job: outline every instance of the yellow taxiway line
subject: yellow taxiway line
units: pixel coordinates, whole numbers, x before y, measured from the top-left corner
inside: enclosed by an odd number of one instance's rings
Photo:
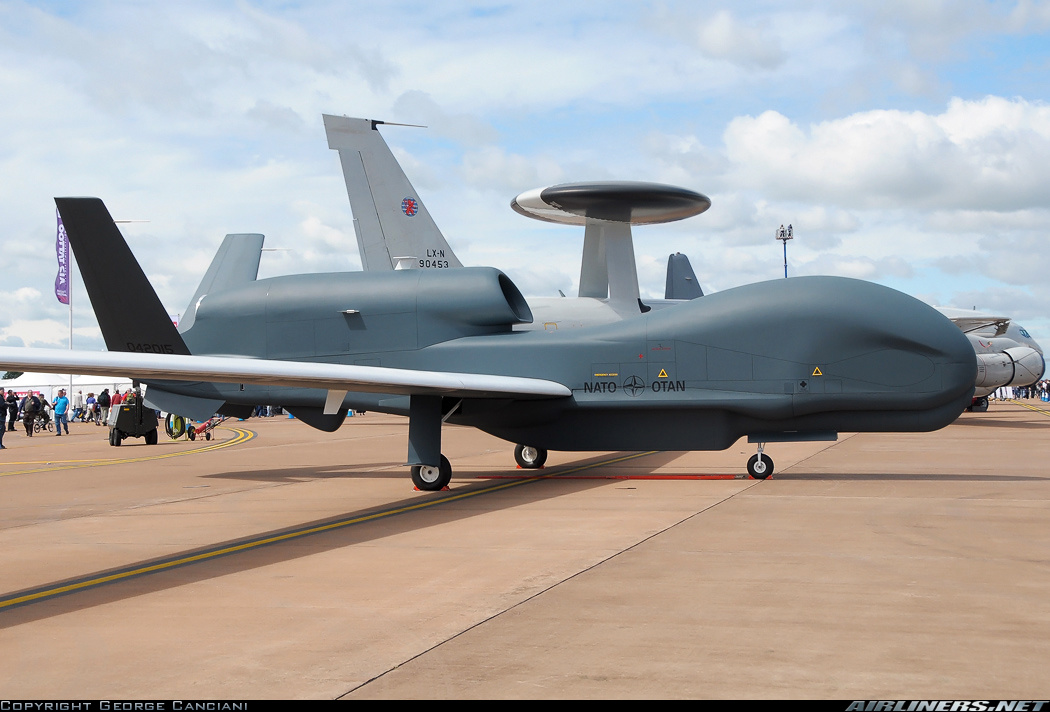
[[[0,611],[17,606],[40,601],[53,597],[129,578],[158,572],[272,544],[410,512],[434,507],[503,490],[521,485],[577,473],[582,471],[652,455],[659,451],[649,451],[631,454],[541,475],[527,477],[453,495],[433,497],[410,505],[393,508],[365,515],[349,517],[325,524],[294,530],[271,536],[265,536],[222,547],[154,562],[150,564],[134,566],[102,576],[89,576],[58,586],[44,587],[18,594],[0,595]],[[178,453],[204,452],[214,447]],[[249,431],[236,431],[250,437],[255,435]],[[122,460],[110,462],[133,462],[138,460]]]
[[[238,428],[222,428],[226,430],[231,430],[235,435],[232,439],[222,442],[217,442],[197,448],[157,454],[146,455],[138,457],[90,460],[53,460],[45,462],[18,462],[6,463],[13,465],[26,465],[39,464],[45,466],[20,470],[0,472],[0,477],[5,476],[35,473],[41,472],[102,466],[107,465],[148,461],[208,452],[244,443],[256,437],[255,432]]]
[[[1050,410],[1031,405],[1017,400],[1010,400],[1009,402],[1033,411],[1050,417]]]

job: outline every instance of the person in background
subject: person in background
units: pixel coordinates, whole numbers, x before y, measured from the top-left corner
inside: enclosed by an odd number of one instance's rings
[[[56,430],[56,436],[62,436],[63,424],[65,428],[65,434],[69,435],[68,422],[68,416],[69,402],[64,389],[60,389],[56,398],[53,403],[54,414]]]
[[[108,419],[110,403],[110,398],[109,389],[103,389],[96,400],[97,405],[100,412],[100,421],[96,420],[96,424],[104,424],[108,423]]]
[[[23,419],[23,423],[28,437],[33,437],[33,428],[35,419],[42,409],[41,401],[34,392],[30,391],[23,400],[21,406],[24,414]]]
[[[78,419],[83,423],[85,401],[82,390],[78,390],[76,394],[73,397],[73,412],[71,417],[75,420]]]
[[[7,409],[7,423],[6,428],[10,431],[14,431],[19,409],[19,401],[13,390],[8,389],[5,401]],[[0,427],[4,427],[3,418],[0,418]]]
[[[89,392],[86,399],[86,409],[85,414],[88,420],[95,422],[96,426],[98,424],[97,417],[97,404],[93,392]]]
[[[37,394],[40,402],[39,414],[43,419],[42,425],[46,426],[48,423],[52,421],[51,410],[51,402],[47,399],[43,398],[43,391]]]

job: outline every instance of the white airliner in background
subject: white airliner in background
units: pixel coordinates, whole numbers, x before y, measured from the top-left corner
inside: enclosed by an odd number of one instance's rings
[[[939,311],[955,323],[966,335],[976,351],[978,371],[972,411],[986,411],[988,406],[988,396],[1000,387],[1027,386],[1036,383],[1045,373],[1045,362],[1042,349],[1023,327],[1009,318],[948,307],[936,307]]]

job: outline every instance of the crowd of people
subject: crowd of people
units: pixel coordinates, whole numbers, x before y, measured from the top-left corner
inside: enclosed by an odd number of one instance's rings
[[[1014,399],[1039,399],[1045,401],[1050,400],[1050,379],[1043,379],[1029,386],[1017,387],[1000,387],[992,396],[993,399],[1001,400]]]
[[[0,449],[7,449],[2,440],[4,432],[16,431],[15,423],[21,421],[28,437],[32,437],[36,431],[55,431],[55,436],[69,435],[69,421],[92,422],[97,426],[107,423],[110,409],[119,405],[133,394],[129,388],[123,395],[117,389],[111,394],[107,388],[97,395],[91,391],[85,396],[82,390],[77,392],[71,401],[65,389],[60,389],[50,402],[39,392],[31,391],[20,399],[10,388],[5,395],[0,389]]]

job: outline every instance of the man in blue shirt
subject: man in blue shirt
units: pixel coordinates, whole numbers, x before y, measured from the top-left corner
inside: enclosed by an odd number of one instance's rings
[[[69,401],[63,388],[58,391],[58,397],[54,400],[53,404],[57,434],[57,436],[61,436],[64,424],[66,434],[69,435],[68,424],[68,415]]]

